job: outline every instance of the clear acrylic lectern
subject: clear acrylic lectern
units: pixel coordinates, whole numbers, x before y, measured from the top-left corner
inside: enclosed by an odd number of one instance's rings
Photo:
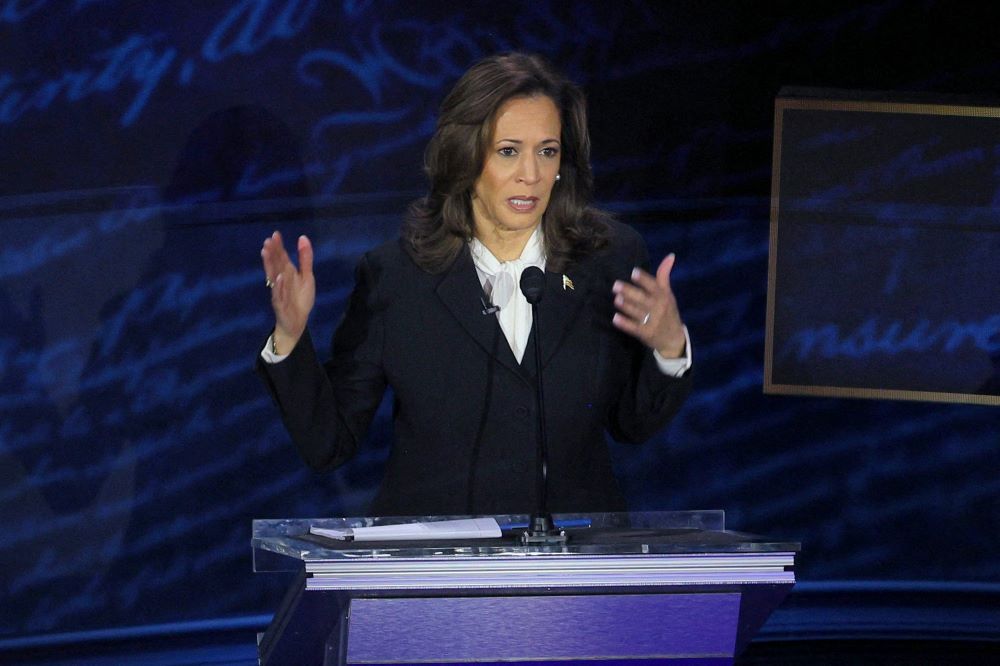
[[[495,516],[503,531],[503,537],[462,542],[446,541],[381,542],[341,541],[310,535],[310,527],[356,527],[457,518],[439,517],[255,520],[252,528],[255,572],[295,572],[296,576],[267,631],[258,637],[260,663],[266,666],[316,664],[478,663],[615,660],[707,665],[730,664],[794,584],[794,557],[800,545],[725,530],[723,511],[556,514],[557,526],[563,525],[570,539],[565,546],[524,546],[519,541],[529,516]]]

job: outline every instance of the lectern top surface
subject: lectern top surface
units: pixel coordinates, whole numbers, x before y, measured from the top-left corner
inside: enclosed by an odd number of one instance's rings
[[[382,559],[440,559],[493,558],[534,556],[581,556],[670,554],[785,553],[798,551],[800,544],[725,530],[723,511],[697,511],[691,512],[600,513],[596,514],[558,514],[554,516],[556,525],[564,528],[569,538],[567,544],[558,546],[522,545],[520,538],[528,522],[527,515],[494,516],[502,529],[502,537],[457,541],[341,541],[309,534],[310,527],[336,528],[369,526],[460,518],[461,516],[298,519],[257,520],[253,522],[253,547],[258,554],[271,553],[306,562]]]

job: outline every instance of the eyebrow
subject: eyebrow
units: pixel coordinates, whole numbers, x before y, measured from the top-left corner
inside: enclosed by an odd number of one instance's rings
[[[513,139],[498,139],[496,142],[497,144],[506,142],[515,144],[519,145],[525,143],[521,140]],[[543,144],[552,143],[559,144],[559,140],[554,138],[547,138],[538,143]]]

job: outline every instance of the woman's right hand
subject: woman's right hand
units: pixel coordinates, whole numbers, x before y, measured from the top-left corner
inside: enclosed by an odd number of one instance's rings
[[[296,267],[285,249],[280,232],[276,231],[263,244],[261,255],[266,279],[271,286],[271,299],[276,321],[273,334],[274,350],[283,355],[290,353],[304,332],[309,315],[315,303],[315,279],[313,273],[313,249],[307,236],[298,237],[297,249],[300,266]]]

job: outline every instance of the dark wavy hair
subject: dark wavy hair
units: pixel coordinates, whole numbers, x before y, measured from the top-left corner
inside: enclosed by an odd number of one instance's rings
[[[402,231],[405,245],[416,263],[428,272],[439,273],[448,268],[474,233],[471,194],[486,161],[498,109],[511,98],[543,95],[548,97],[556,104],[561,120],[561,150],[560,179],[555,185],[542,221],[548,270],[561,271],[569,264],[605,246],[610,235],[607,214],[590,206],[593,187],[585,99],[582,91],[539,56],[520,52],[486,57],[473,65],[460,79],[442,103],[435,132],[425,151],[424,168],[430,182],[429,193],[411,204]]]

